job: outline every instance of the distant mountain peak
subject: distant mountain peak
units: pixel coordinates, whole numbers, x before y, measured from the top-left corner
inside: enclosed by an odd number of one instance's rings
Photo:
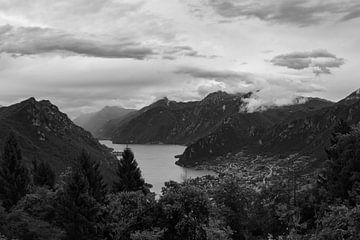
[[[94,136],[99,137],[101,130],[107,122],[124,117],[128,114],[135,111],[134,109],[126,109],[122,107],[118,106],[104,106],[100,111],[89,113],[83,114],[74,119],[75,124],[82,127],[93,134]]]

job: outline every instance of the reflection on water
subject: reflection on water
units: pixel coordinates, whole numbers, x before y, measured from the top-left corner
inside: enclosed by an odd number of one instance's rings
[[[175,165],[176,160],[173,156],[180,154],[185,150],[185,146],[175,145],[151,145],[129,144],[128,147],[130,147],[134,153],[136,159],[144,177],[146,182],[153,185],[152,191],[158,194],[161,193],[161,189],[166,181],[173,180],[179,182],[183,181],[184,179],[191,178],[208,175],[213,175],[215,172],[204,170],[198,170],[191,168],[186,168]],[[121,144],[114,144],[108,140],[102,140],[101,143],[117,151],[122,151],[127,145]]]

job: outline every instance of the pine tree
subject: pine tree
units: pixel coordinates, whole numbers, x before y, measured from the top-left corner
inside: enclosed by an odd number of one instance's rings
[[[143,190],[145,193],[147,190],[144,180],[141,175],[141,172],[135,159],[134,158],[134,154],[130,148],[125,148],[123,152],[121,160],[118,163],[118,168],[116,172],[118,180],[114,184],[113,188],[114,192],[133,191]]]
[[[4,207],[8,210],[20,200],[26,193],[28,184],[30,179],[27,168],[22,164],[22,155],[16,139],[14,133],[10,133],[10,134],[5,143],[4,149],[2,157],[0,164],[0,201],[2,201]]]
[[[33,181],[36,186],[46,186],[52,189],[54,187],[55,183],[55,174],[53,170],[50,165],[46,162],[44,161],[40,161],[40,163],[36,160],[34,160],[33,163],[33,172],[32,170],[33,177]]]
[[[89,194],[99,202],[103,202],[107,193],[107,187],[105,183],[104,182],[103,177],[100,171],[100,164],[91,159],[91,156],[84,150],[82,150],[81,154],[77,157],[76,162],[78,163],[81,170],[88,182],[89,186]]]
[[[100,206],[94,198],[89,195],[89,185],[81,169],[75,166],[71,173],[66,180],[64,188],[59,194],[56,207],[57,211],[57,221],[62,228],[64,228],[67,234],[67,239],[74,240],[100,239],[96,227],[99,220]]]

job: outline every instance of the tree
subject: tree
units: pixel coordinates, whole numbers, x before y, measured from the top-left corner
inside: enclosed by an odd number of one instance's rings
[[[118,163],[118,167],[116,172],[118,180],[114,184],[113,188],[114,192],[131,191],[138,191],[140,190],[146,192],[147,190],[144,180],[141,175],[141,172],[135,159],[134,160],[134,155],[130,148],[125,148],[123,152],[121,160]]]
[[[342,135],[347,134],[351,132],[351,128],[347,122],[342,119],[338,120],[333,129],[332,134],[331,132],[330,144],[331,146],[335,145],[338,141],[338,137]]]
[[[106,214],[104,227],[104,231],[108,239],[123,240],[129,240],[131,235],[136,232],[150,231],[156,225],[157,207],[154,194],[145,194],[139,191],[135,192],[122,192],[108,195],[105,201],[105,208]],[[140,233],[135,235],[139,235]]]
[[[161,208],[162,215],[161,220],[161,225],[164,230],[165,228],[164,239],[173,240],[203,240],[207,239],[207,228],[209,224],[210,210],[210,203],[207,194],[199,188],[189,185],[190,186],[175,185],[173,181],[165,185],[170,188],[163,188],[163,194],[159,201]]]
[[[20,210],[13,210],[6,215],[5,219],[6,223],[0,227],[0,231],[5,235],[9,237],[9,239],[15,239],[38,240],[46,240],[50,239],[55,240],[59,240],[64,239],[64,231],[54,226],[47,222],[30,216],[26,213]]]
[[[360,225],[359,221],[360,217],[360,207],[358,206],[351,208],[344,205],[339,206],[330,206],[330,210],[320,219],[318,219],[318,228],[316,232],[310,239],[313,240],[328,240],[347,239],[351,240],[360,239]]]
[[[325,167],[320,183],[327,190],[331,197],[335,198],[339,198],[343,200],[350,200],[350,192],[359,190],[360,176],[360,128],[353,128],[350,133],[342,134],[340,133],[336,135],[336,141],[333,141],[333,145],[327,149],[328,160]]]
[[[33,183],[37,186],[41,187],[46,186],[50,188],[51,189],[53,189],[55,184],[55,174],[53,170],[50,165],[46,162],[44,161],[40,161],[40,163],[36,160],[34,160],[33,163],[33,168],[32,172],[33,176]]]
[[[250,229],[249,225],[250,221],[249,213],[250,215],[251,202],[254,202],[254,197],[253,190],[243,187],[239,179],[235,178],[230,178],[228,177],[223,179],[223,180],[215,190],[214,198],[221,211],[225,218],[226,223],[231,229],[233,231],[232,238],[238,240],[246,239],[247,233]]]
[[[63,190],[59,194],[56,207],[57,211],[57,221],[60,226],[66,230],[67,238],[65,238],[70,240],[101,239],[97,238],[102,234],[97,231],[96,227],[99,220],[100,211],[100,207],[96,200],[88,194],[89,190],[89,185],[81,169],[75,167],[67,179]]]
[[[0,164],[0,199],[3,203],[3,206],[8,210],[14,205],[26,194],[28,185],[30,180],[27,168],[22,164],[22,155],[16,139],[14,133],[10,133],[10,134],[5,143],[4,149],[2,157]]]
[[[82,150],[81,154],[77,157],[76,161],[89,184],[89,195],[91,196],[99,202],[103,202],[107,193],[107,187],[105,183],[104,182],[103,177],[100,171],[100,164],[91,159],[91,156],[84,150]]]

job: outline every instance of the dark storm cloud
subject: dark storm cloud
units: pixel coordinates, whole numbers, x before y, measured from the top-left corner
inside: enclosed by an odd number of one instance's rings
[[[338,68],[344,64],[344,59],[336,57],[336,55],[330,53],[325,50],[317,50],[309,52],[297,52],[286,54],[280,55],[275,57],[270,61],[273,65],[286,67],[292,69],[300,70],[308,68],[312,68],[314,73],[317,75],[324,74],[331,74],[330,68]]]
[[[335,1],[305,0],[265,0],[247,0],[243,1],[231,0],[206,0],[205,3],[213,9],[215,13],[226,19],[247,18],[256,18],[265,21],[277,22],[278,23],[292,24],[300,26],[307,26],[317,24],[326,20],[339,19],[337,20],[345,21],[360,17],[360,5],[356,0]]]
[[[123,40],[119,42],[111,43],[91,38],[91,36],[83,37],[79,37],[72,34],[66,33],[52,29],[35,27],[20,27],[16,28],[9,25],[0,26],[0,52],[4,53],[8,53],[16,55],[32,55],[48,53],[61,52],[71,54],[105,58],[125,58],[142,59],[147,58],[154,54],[152,49],[143,46],[135,42],[131,42],[127,40]]]

